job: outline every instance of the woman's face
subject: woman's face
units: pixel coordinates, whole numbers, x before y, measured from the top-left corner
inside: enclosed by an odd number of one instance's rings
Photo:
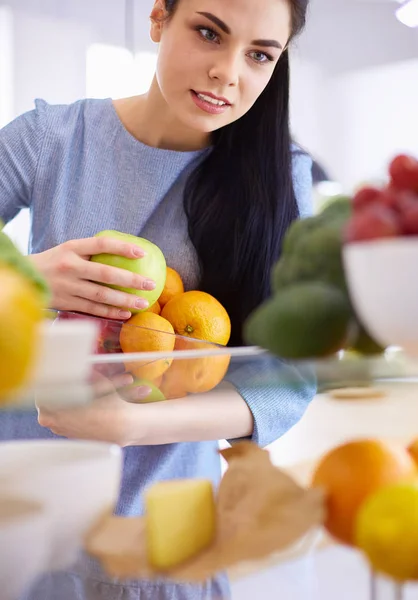
[[[197,131],[208,133],[232,123],[247,113],[266,87],[283,50],[286,46],[291,32],[291,13],[288,0],[179,0],[177,8],[172,18],[165,21],[165,0],[156,0],[152,15],[152,39],[160,44],[157,72],[158,85],[171,113],[184,125]]]

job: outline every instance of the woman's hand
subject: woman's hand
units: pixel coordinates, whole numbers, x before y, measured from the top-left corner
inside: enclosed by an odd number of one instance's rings
[[[96,263],[90,261],[91,256],[103,253],[113,254],[132,259],[144,257],[145,253],[138,246],[109,237],[94,237],[77,240],[72,240],[44,252],[29,257],[48,283],[52,293],[51,307],[55,309],[80,312],[111,319],[128,319],[131,315],[128,309],[133,308],[143,309],[147,307],[148,303],[145,299],[110,288],[99,284],[111,284],[126,288],[132,288],[140,290],[154,290],[155,282],[126,270]]]
[[[145,386],[132,388],[133,377],[128,374],[119,375],[109,380],[97,374],[93,386],[95,398],[89,405],[73,408],[68,408],[51,410],[44,406],[38,406],[38,421],[41,426],[49,429],[57,435],[72,439],[101,441],[116,444],[123,447],[131,444],[133,412],[137,413],[139,406],[133,406],[147,397],[152,390]],[[141,437],[140,426],[135,427],[137,439]],[[117,391],[124,392],[124,397],[131,401],[125,401]]]

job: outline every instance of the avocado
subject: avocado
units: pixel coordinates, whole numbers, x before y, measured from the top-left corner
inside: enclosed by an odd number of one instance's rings
[[[285,359],[305,359],[328,356],[343,348],[347,343],[351,329],[353,317],[351,306],[345,294],[336,287],[322,281],[296,283],[282,290],[259,307],[247,320],[244,327],[244,337],[247,343],[257,345]]]

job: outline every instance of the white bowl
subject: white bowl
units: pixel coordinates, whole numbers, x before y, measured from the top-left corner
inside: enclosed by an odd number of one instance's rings
[[[400,238],[346,244],[343,250],[343,259],[349,292],[356,312],[370,333],[377,341],[386,346],[400,346],[411,355],[418,355],[418,285],[417,268],[418,262],[418,238]]]
[[[58,570],[68,568],[76,559],[78,553],[82,547],[86,533],[103,514],[114,510],[118,498],[122,468],[122,452],[119,447],[105,443],[57,440],[7,442],[0,444],[0,494],[17,496],[23,499],[40,503],[45,509],[51,522],[52,534],[49,557],[48,570]]]
[[[0,501],[0,587],[2,600],[15,600],[21,596],[40,575],[44,573],[47,566],[50,537],[50,523],[48,515],[41,505],[11,497],[7,499],[2,497]]]

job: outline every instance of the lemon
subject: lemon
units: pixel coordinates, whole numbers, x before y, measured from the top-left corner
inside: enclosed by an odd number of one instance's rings
[[[355,535],[356,545],[365,553],[375,570],[383,573],[400,582],[418,579],[418,482],[406,482],[392,485],[382,488],[367,499],[360,509],[356,522]]]
[[[30,281],[10,267],[1,265],[0,271],[0,403],[5,401],[10,393],[25,383],[36,355],[37,330],[39,324],[43,317],[43,304],[41,296],[36,288]]]

